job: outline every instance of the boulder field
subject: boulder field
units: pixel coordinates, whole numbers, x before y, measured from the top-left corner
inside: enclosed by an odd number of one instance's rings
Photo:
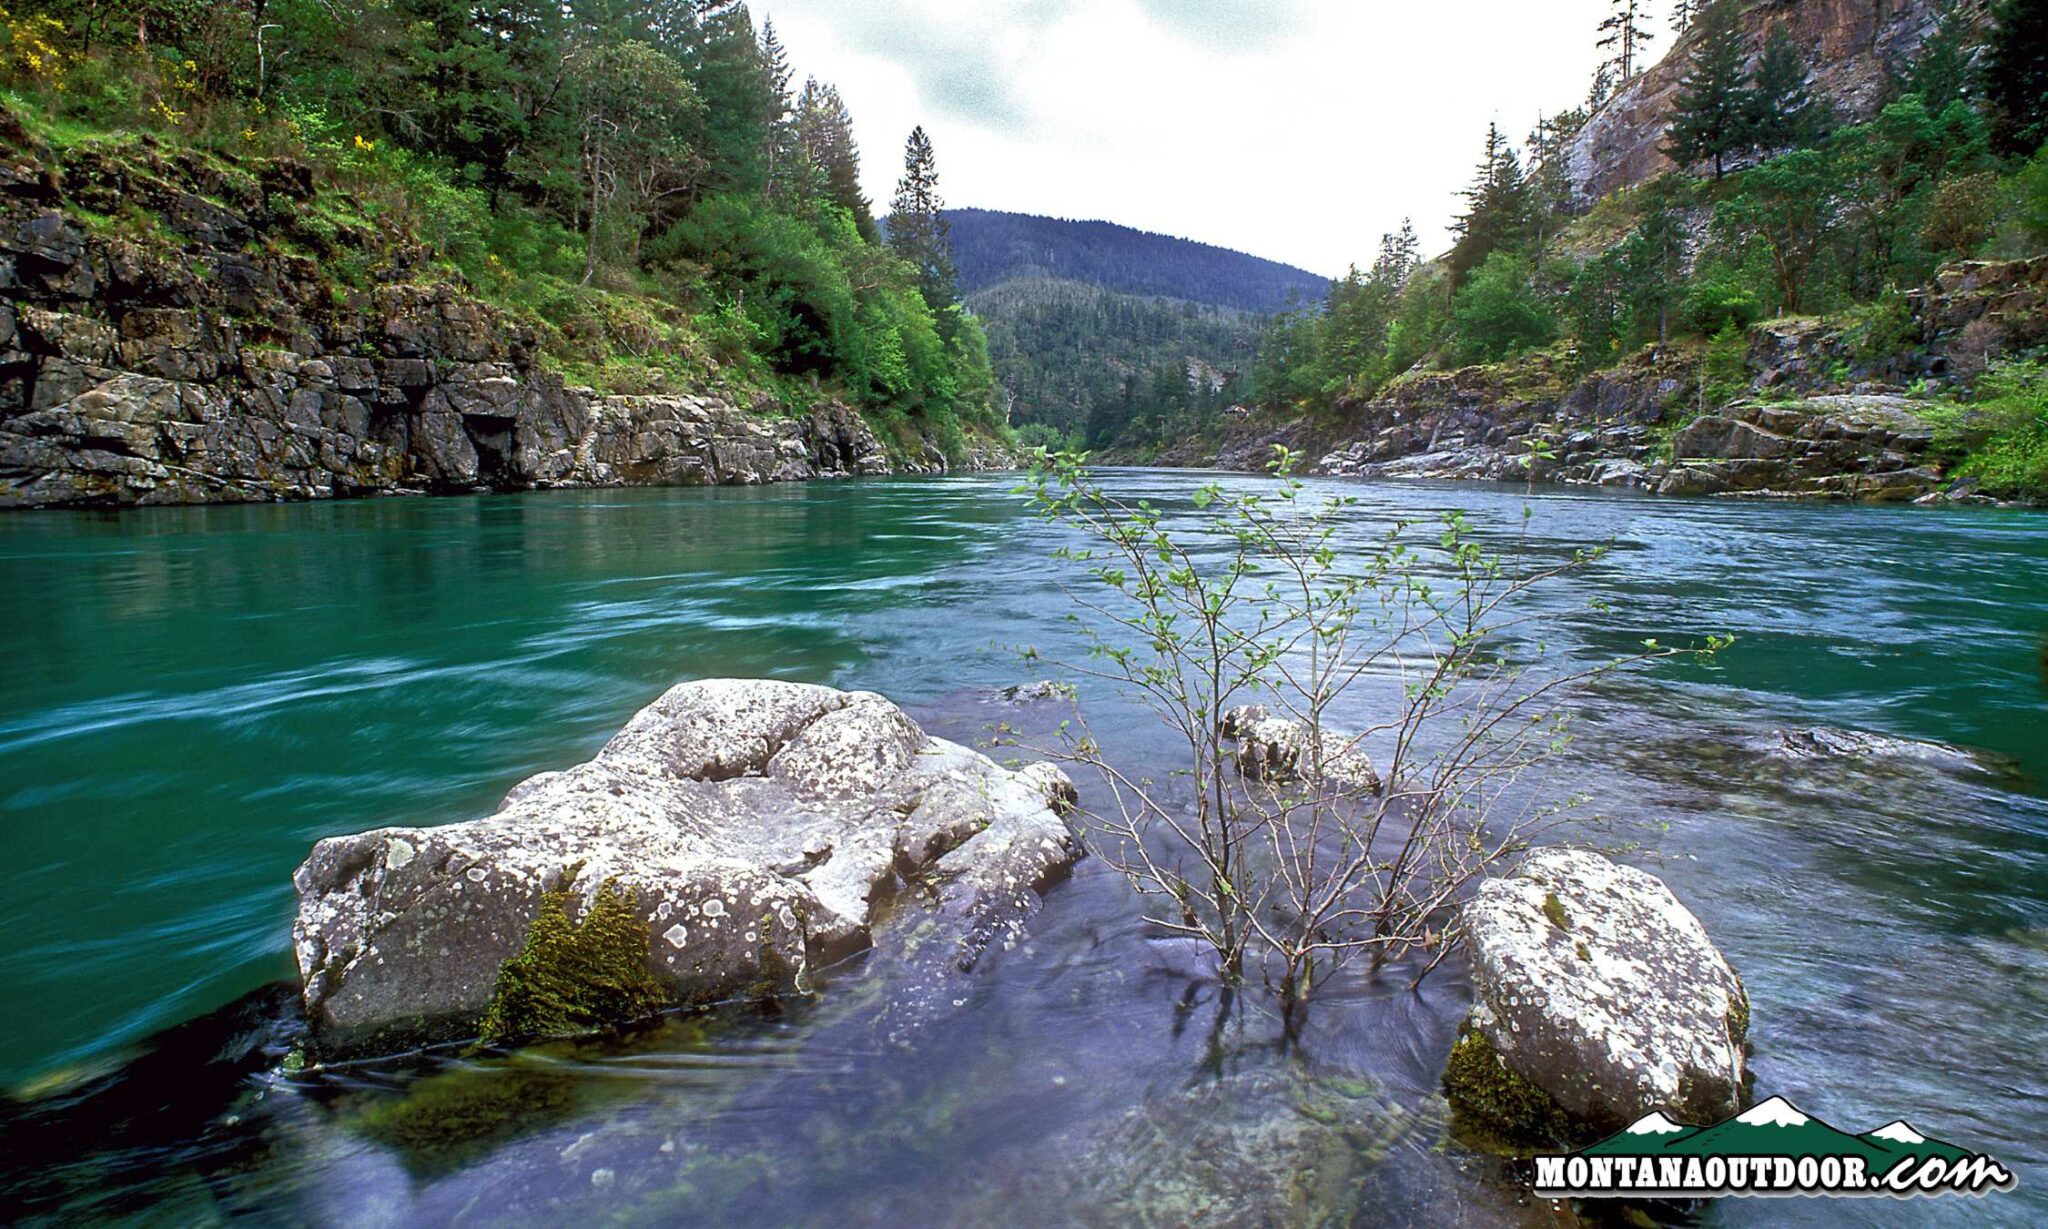
[[[1014,772],[967,748],[928,736],[895,705],[877,695],[773,681],[710,680],[679,685],[630,721],[589,763],[528,779],[490,817],[438,827],[388,829],[320,841],[294,876],[299,901],[294,940],[314,1058],[370,1056],[482,1035],[488,1041],[602,1028],[671,1007],[806,990],[820,965],[895,937],[916,943],[919,962],[968,969],[989,946],[1015,936],[1047,887],[1079,857],[1080,843],[1064,819],[1073,786],[1049,763]],[[894,895],[891,926],[876,927],[876,905]]]

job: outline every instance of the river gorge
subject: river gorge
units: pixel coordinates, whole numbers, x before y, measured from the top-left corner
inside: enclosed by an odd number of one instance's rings
[[[901,989],[880,955],[830,969],[816,998],[671,1017],[619,1037],[479,1057],[450,1052],[291,1074],[291,872],[321,836],[479,816],[523,778],[585,759],[629,716],[677,681],[714,676],[777,678],[883,692],[939,737],[980,744],[998,722],[1047,731],[1062,704],[1010,704],[998,691],[1029,676],[1015,648],[1077,651],[1051,530],[1031,514],[1009,474],[944,478],[12,515],[0,520],[0,591],[10,672],[0,686],[0,792],[14,868],[0,889],[6,985],[5,1199],[29,1217],[140,1216],[190,1223],[1169,1223],[1198,1217],[1376,1224],[1551,1224],[1510,1165],[1453,1134],[1437,1082],[1469,991],[1455,966],[1422,986],[1350,976],[1325,988],[1293,1044],[1254,994],[1225,1005],[1181,952],[1147,937],[1136,898],[1096,857],[1051,890],[1022,937],[913,1019],[875,1010]],[[1846,1124],[1901,1118],[1997,1155],[2021,1175],[2019,1194],[1989,1201],[1722,1201],[1704,1223],[2038,1223],[2048,1121],[2038,1059],[2048,1030],[2048,537],[2026,511],[1730,503],[1556,487],[1313,479],[1310,493],[1356,496],[1340,540],[1356,550],[1391,520],[1464,511],[1492,546],[1546,559],[1610,541],[1614,552],[1543,599],[1547,653],[1611,656],[1646,638],[1737,637],[1715,662],[1625,674],[1577,700],[1577,742],[1540,785],[1606,822],[1584,834],[1666,879],[1738,967],[1753,999],[1756,1089]],[[1141,765],[1168,754],[1152,719],[1116,693],[1083,685],[1079,701],[1097,731]],[[1195,474],[1109,470],[1110,489],[1191,519]],[[1836,755],[1815,728],[1889,735],[1868,754]]]

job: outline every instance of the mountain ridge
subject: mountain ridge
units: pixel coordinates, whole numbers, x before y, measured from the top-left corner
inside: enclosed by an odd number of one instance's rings
[[[1127,296],[1171,299],[1265,315],[1285,310],[1295,302],[1318,302],[1329,288],[1328,276],[1219,245],[1147,231],[1106,220],[1080,220],[978,208],[947,209],[960,291],[965,296],[1023,277],[1085,282]]]

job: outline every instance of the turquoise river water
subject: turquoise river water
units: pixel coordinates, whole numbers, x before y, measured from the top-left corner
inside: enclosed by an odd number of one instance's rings
[[[1027,677],[1010,645],[1073,646],[1049,531],[998,476],[729,490],[639,491],[0,517],[0,807],[8,856],[0,896],[0,1205],[8,1220],[104,1218],[183,1224],[1167,1224],[1257,1212],[1268,1223],[1542,1224],[1512,1165],[1457,1142],[1435,1083],[1468,994],[1455,967],[1417,992],[1360,979],[1331,987],[1292,1046],[1257,1003],[1222,1003],[1202,980],[1153,953],[1126,887],[1094,859],[1053,890],[1026,943],[979,971],[950,1011],[907,1038],[866,1027],[885,969],[842,968],[815,1002],[667,1020],[626,1037],[483,1058],[435,1055],[292,1079],[274,1070],[289,1031],[291,871],[321,835],[474,817],[527,775],[583,760],[637,709],[685,678],[762,675],[883,691],[937,733],[967,741],[1007,714],[987,691]],[[1552,488],[1312,483],[1357,497],[1345,541],[1364,543],[1389,519],[1461,510],[1504,544],[1510,526],[1540,556],[1611,541],[1615,552],[1553,596],[1552,650],[1592,654],[1726,630],[1739,640],[1716,664],[1633,675],[1582,698],[1579,740],[1552,783],[1590,802],[1702,918],[1752,990],[1758,1088],[1857,1132],[1897,1118],[1996,1155],[2021,1175],[2018,1193],[1946,1203],[1728,1201],[1686,1214],[1712,1224],[2048,1223],[2048,520],[2026,513],[1657,500]],[[1768,756],[1774,732],[1817,725],[1938,741],[1991,752],[1983,771]],[[1083,689],[1094,723],[1143,758],[1157,738],[1116,696]],[[1195,476],[1122,470],[1108,481],[1186,517]]]

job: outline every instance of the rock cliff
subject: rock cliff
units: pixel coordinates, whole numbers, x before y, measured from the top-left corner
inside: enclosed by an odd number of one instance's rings
[[[1846,119],[1867,120],[1883,105],[1892,75],[1905,65],[1934,26],[1941,6],[1934,0],[1727,0],[1742,5],[1741,25],[1755,59],[1774,30],[1785,29],[1812,67],[1812,84]],[[1570,178],[1581,199],[1591,201],[1650,178],[1672,166],[1661,149],[1697,34],[1680,38],[1661,61],[1625,85],[1586,123],[1567,153]],[[1967,14],[1980,17],[1987,7],[1982,0],[1961,0]]]
[[[0,125],[0,507],[228,502],[575,486],[736,484],[946,468],[947,460],[928,440],[891,450],[854,409],[832,402],[798,410],[711,383],[669,396],[606,396],[566,385],[540,366],[535,329],[477,299],[401,236],[352,233],[321,215],[310,170],[283,160],[233,162],[148,141],[67,150],[61,174],[21,129]],[[377,268],[366,289],[341,284],[322,266],[371,251]]]

